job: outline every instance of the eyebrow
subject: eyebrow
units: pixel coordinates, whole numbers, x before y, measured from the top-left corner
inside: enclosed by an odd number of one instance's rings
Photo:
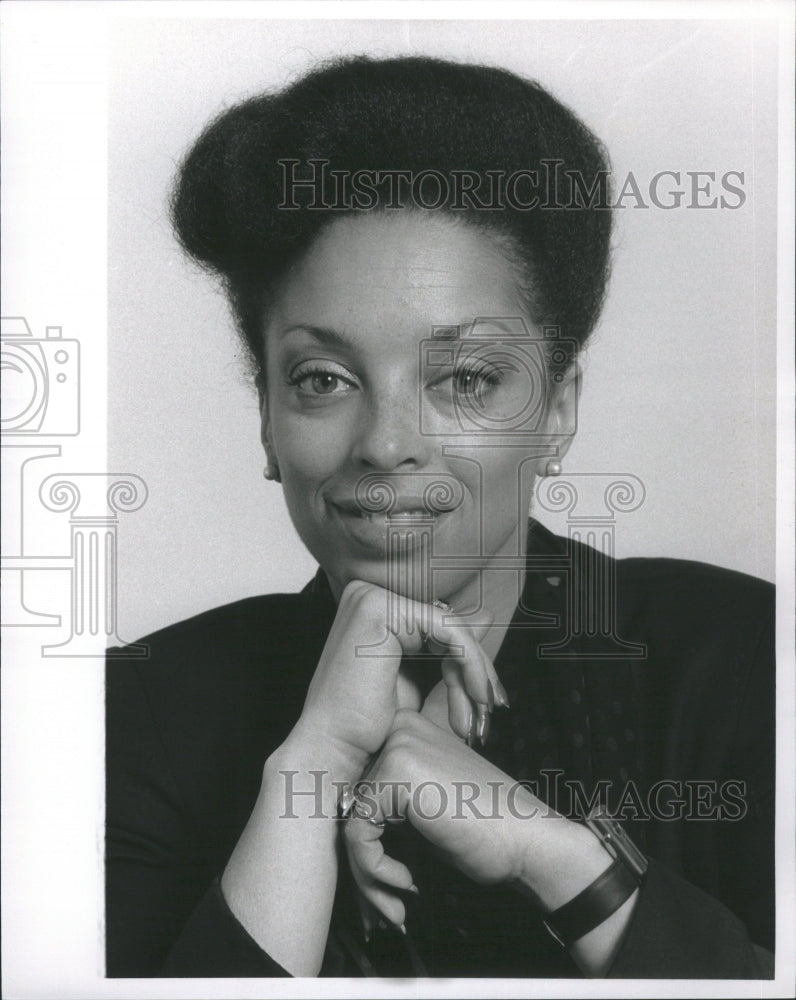
[[[282,330],[279,335],[281,340],[294,332],[302,332],[307,333],[322,344],[333,347],[342,347],[354,351],[354,345],[348,336],[343,332],[327,327],[298,323]],[[465,328],[465,324],[445,326],[436,327],[430,336],[434,339],[447,340],[458,340],[461,336],[461,330]]]
[[[331,328],[300,323],[291,326],[282,330],[279,335],[281,339],[294,332],[303,332],[307,333],[315,339],[322,343],[333,346],[343,346],[350,349],[354,346],[346,334]]]
[[[514,332],[511,317],[475,317],[473,321],[456,324],[437,325],[429,336],[434,339],[452,341],[461,339],[463,331],[471,330],[476,323],[487,323],[510,334]],[[321,343],[331,346],[341,346],[351,350],[355,350],[355,345],[346,333],[327,327],[310,324],[299,323],[290,326],[280,331],[279,336],[281,340],[292,332],[305,332]]]
[[[467,339],[466,334],[472,331],[476,325],[492,327],[512,336],[517,336],[517,321],[523,324],[523,328],[527,331],[527,327],[522,319],[518,317],[508,317],[478,316],[469,321],[435,328],[432,335],[433,339],[450,340]]]

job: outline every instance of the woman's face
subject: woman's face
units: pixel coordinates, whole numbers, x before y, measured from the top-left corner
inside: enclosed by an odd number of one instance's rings
[[[524,325],[514,269],[485,233],[447,218],[403,212],[341,218],[330,225],[283,281],[266,326],[267,383],[262,406],[264,444],[270,457],[277,460],[290,515],[303,542],[327,573],[337,594],[352,578],[366,580],[420,599],[443,598],[462,608],[462,594],[478,597],[473,588],[498,556],[522,555],[534,473],[567,447],[550,448],[551,437],[566,421],[576,393],[565,388],[548,401],[536,329]],[[387,490],[393,496],[389,511],[374,511]]]

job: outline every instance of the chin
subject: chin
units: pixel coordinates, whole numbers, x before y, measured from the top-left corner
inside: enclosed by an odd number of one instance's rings
[[[338,595],[350,581],[358,580],[374,585],[403,597],[422,603],[431,603],[439,598],[457,607],[456,597],[466,588],[474,590],[474,596],[469,600],[471,605],[478,602],[477,578],[470,576],[465,578],[452,571],[443,571],[432,574],[422,571],[415,560],[400,560],[389,566],[385,559],[351,561],[347,559],[344,565],[337,564],[333,567],[328,564],[321,563],[332,584],[332,588]]]

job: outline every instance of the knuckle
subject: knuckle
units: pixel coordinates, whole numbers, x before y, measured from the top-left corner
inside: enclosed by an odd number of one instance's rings
[[[358,596],[358,609],[369,618],[374,618],[382,615],[385,609],[384,594],[381,590],[376,588],[372,585],[364,585],[362,590]]]
[[[391,875],[391,868],[388,857],[384,854],[375,867],[373,873],[374,879],[386,883]]]
[[[385,760],[389,762],[387,766],[391,770],[395,765],[397,757],[404,761],[413,754],[416,743],[417,721],[409,716],[417,716],[417,713],[406,710],[399,710],[396,714],[392,730],[387,738],[384,748]]]
[[[404,734],[394,734],[389,738],[384,750],[383,770],[386,775],[403,775],[408,772],[413,760],[412,745]]]
[[[406,708],[399,708],[395,713],[393,729],[393,733],[414,732],[417,726],[418,714],[416,711]]]
[[[345,586],[341,594],[340,604],[355,604],[360,597],[363,590],[367,585],[359,580],[351,580]]]

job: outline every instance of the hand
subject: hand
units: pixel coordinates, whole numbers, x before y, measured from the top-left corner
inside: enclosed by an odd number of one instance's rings
[[[442,664],[450,725],[463,736],[471,731],[471,699],[487,706],[493,689],[502,692],[493,668],[470,629],[445,622],[448,612],[401,598],[359,580],[346,586],[336,618],[310,686],[301,716],[285,742],[266,760],[260,791],[247,824],[222,875],[221,887],[230,909],[255,941],[293,975],[316,975],[322,963],[337,880],[340,829],[335,817],[340,783],[355,781],[386,739],[404,694],[411,694],[408,684],[398,686],[402,657],[419,653],[423,646],[433,642],[436,652],[449,653]],[[285,820],[285,772],[315,772],[321,774],[320,803],[327,822],[317,820],[315,795],[298,799],[296,819]]]
[[[496,690],[499,702],[506,697],[491,662],[482,649],[472,629],[450,622],[450,612],[395,595],[377,586],[354,580],[343,591],[335,620],[308,691],[303,711],[291,739],[316,747],[330,743],[343,750],[355,764],[355,778],[360,776],[367,760],[382,748],[401,704],[399,674],[402,658],[421,653],[429,633],[436,649],[448,652],[443,662],[443,679],[447,694],[448,720],[452,731],[464,739],[474,731],[473,702],[484,706],[492,705]]]
[[[529,898],[536,908],[550,913],[589,885],[611,862],[610,856],[587,828],[564,818],[445,729],[430,721],[424,712],[399,711],[388,740],[361,787],[355,814],[346,823],[344,837],[352,873],[360,892],[360,908],[367,936],[380,914],[400,928],[405,920],[405,907],[399,891],[418,891],[409,868],[385,854],[381,842],[385,822],[408,821],[458,869],[479,884],[509,883]],[[593,931],[572,949],[577,964],[593,973],[606,967],[629,913],[628,907],[612,926]]]
[[[395,890],[411,890],[414,878],[408,868],[385,854],[380,840],[384,828],[374,824],[407,820],[457,868],[478,883],[518,882],[525,874],[529,851],[542,834],[555,837],[564,820],[448,730],[431,721],[424,712],[398,711],[384,747],[358,791],[357,813],[346,822],[345,840],[353,876],[366,902],[399,928],[405,920],[404,902]],[[551,816],[552,823],[533,823],[534,811],[538,817]],[[367,906],[363,917],[368,922]]]

